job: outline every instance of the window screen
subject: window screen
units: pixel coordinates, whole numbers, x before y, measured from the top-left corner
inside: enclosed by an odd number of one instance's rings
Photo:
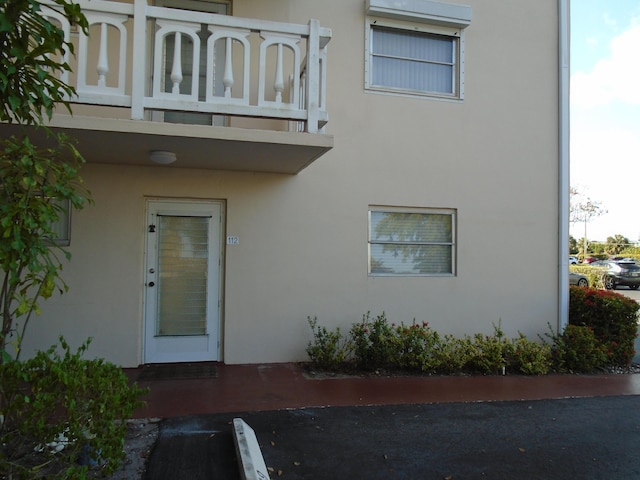
[[[446,211],[428,212],[393,211],[374,210],[370,212],[369,231],[369,273],[375,275],[454,275],[455,243],[455,222],[454,213]]]
[[[371,25],[370,66],[370,87],[377,87],[425,93],[431,93],[450,96],[457,95],[456,87],[457,77],[457,54],[458,38],[421,32]]]

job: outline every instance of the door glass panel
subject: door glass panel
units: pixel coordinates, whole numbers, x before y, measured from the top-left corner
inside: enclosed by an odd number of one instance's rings
[[[206,334],[206,315],[209,217],[169,216],[158,216],[158,312],[156,328],[156,336],[201,335]]]

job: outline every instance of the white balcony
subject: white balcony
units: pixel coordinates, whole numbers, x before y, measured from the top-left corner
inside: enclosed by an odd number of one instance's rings
[[[69,24],[52,7],[43,13],[60,27],[76,47],[76,55],[67,57],[73,71],[63,79],[75,88],[77,95],[72,99],[74,116],[55,115],[50,126],[66,130],[80,141],[80,149],[90,163],[147,164],[150,150],[166,150],[176,153],[178,160],[171,166],[290,173],[296,173],[333,147],[333,138],[323,132],[328,119],[326,108],[326,47],[332,32],[313,19],[306,24],[281,23],[153,6],[142,0],[126,3],[98,0],[77,0],[90,25],[88,36]]]

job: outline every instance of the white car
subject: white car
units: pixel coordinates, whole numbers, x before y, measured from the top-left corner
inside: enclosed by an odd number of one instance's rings
[[[575,256],[569,256],[569,263],[572,264],[578,264],[578,258]]]
[[[581,274],[580,274],[573,272],[569,272],[569,284],[572,285],[576,285],[580,287],[588,287],[589,283],[587,277]]]

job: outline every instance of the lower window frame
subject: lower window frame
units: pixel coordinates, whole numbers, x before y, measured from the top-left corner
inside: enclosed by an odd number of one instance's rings
[[[367,272],[369,277],[457,277],[457,248],[458,244],[457,235],[457,226],[458,212],[455,208],[406,207],[369,206],[368,213],[367,254]],[[376,212],[384,213],[427,214],[449,215],[451,218],[451,238],[450,242],[404,242],[376,241],[373,239],[372,224],[372,214]],[[372,269],[372,246],[381,244],[413,245],[444,245],[451,248],[451,263],[449,272],[401,273],[387,272],[377,272]]]

